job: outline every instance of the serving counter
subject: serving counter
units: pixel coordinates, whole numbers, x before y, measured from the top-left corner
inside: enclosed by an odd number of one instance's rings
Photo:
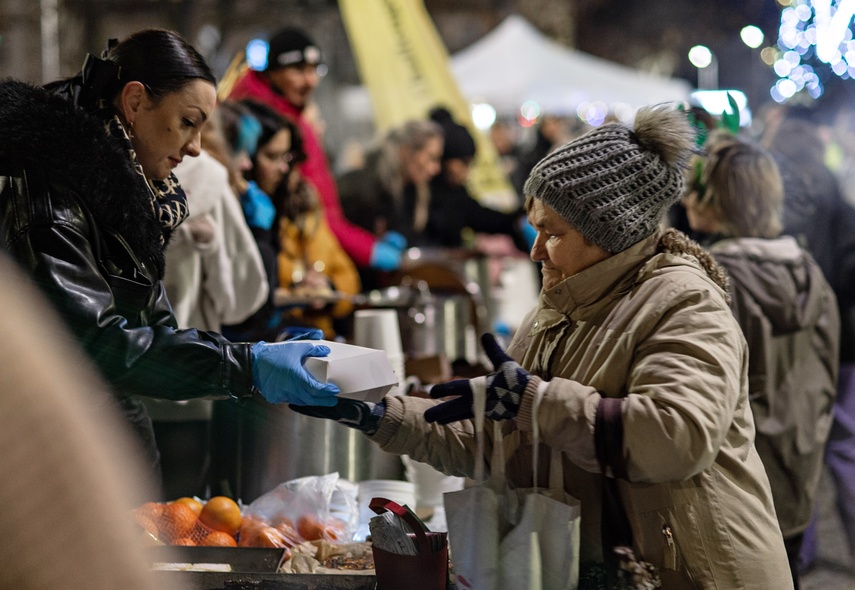
[[[157,579],[162,580],[165,587],[171,587],[176,583],[189,590],[374,590],[376,586],[376,576],[367,573],[317,574],[303,574],[277,573],[285,554],[285,549],[245,547],[195,547],[163,546],[148,548],[149,559],[155,569],[154,574]],[[232,571],[198,571],[187,569],[191,567],[212,570],[218,566],[226,566]]]

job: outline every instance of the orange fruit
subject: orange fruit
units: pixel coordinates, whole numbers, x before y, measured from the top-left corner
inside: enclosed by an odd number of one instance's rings
[[[134,513],[133,518],[134,522],[143,529],[150,534],[155,538],[157,538],[159,533],[158,529],[154,521],[150,517],[143,515],[139,513]]]
[[[224,496],[216,496],[207,501],[203,507],[198,519],[205,525],[211,529],[229,534],[234,538],[240,530],[242,518],[239,506],[234,500]]]
[[[301,540],[291,520],[287,518],[281,518],[272,525],[282,534],[287,546],[293,546],[299,544]]]
[[[146,517],[155,522],[158,520],[162,513],[164,505],[156,502],[146,502],[136,509],[134,511],[135,514]]]
[[[236,547],[237,543],[231,535],[227,533],[219,531],[215,531],[206,536],[201,543],[202,546],[219,547]]]
[[[175,540],[171,545],[180,546],[194,546],[197,544],[191,539],[186,537],[182,537]]]
[[[297,531],[304,540],[317,540],[323,538],[324,532],[324,528],[320,521],[316,517],[309,515],[305,515],[298,518]]]
[[[323,538],[330,541],[335,541],[344,539],[345,533],[345,523],[339,519],[331,518],[323,528]]]
[[[182,503],[186,505],[191,508],[198,518],[200,514],[204,505],[203,503],[196,499],[191,497],[181,497],[173,502]]]
[[[171,540],[189,536],[198,520],[191,508],[184,504],[180,503],[172,503],[164,506],[161,516],[157,522],[159,531],[165,536],[167,540]]]

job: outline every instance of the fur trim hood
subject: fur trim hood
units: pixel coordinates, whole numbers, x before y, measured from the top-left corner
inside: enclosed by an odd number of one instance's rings
[[[107,135],[102,121],[96,116],[76,107],[57,93],[14,80],[0,80],[0,162],[44,174],[48,184],[54,188],[76,195],[85,203],[100,229],[121,235],[137,255],[154,261],[161,279],[165,267],[163,249],[160,243],[160,227],[152,208],[149,190],[144,181],[132,168],[128,156],[120,143]]]

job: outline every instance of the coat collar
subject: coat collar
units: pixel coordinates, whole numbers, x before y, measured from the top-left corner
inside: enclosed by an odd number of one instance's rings
[[[626,249],[564,280],[549,290],[542,291],[540,303],[541,307],[554,309],[562,314],[570,315],[572,319],[581,319],[605,305],[613,298],[627,292],[636,281],[638,272],[655,253],[659,235],[655,234]]]
[[[119,142],[107,136],[102,121],[94,115],[76,107],[62,96],[62,89],[53,92],[18,81],[7,80],[0,83],[0,160],[35,173],[43,173],[52,188],[75,194],[91,213],[99,229],[121,235],[137,255],[153,261],[161,279],[165,268],[160,225],[152,209],[150,193],[144,179],[132,169],[130,160]]]

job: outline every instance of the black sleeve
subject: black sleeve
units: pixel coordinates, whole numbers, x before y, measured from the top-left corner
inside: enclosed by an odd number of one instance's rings
[[[519,227],[520,220],[524,214],[521,210],[510,212],[503,212],[484,206],[471,196],[465,187],[456,187],[452,190],[446,188],[444,192],[434,192],[436,184],[432,188],[431,218],[429,224],[430,233],[446,247],[456,247],[461,245],[461,231],[468,227],[477,233],[496,234],[504,234],[512,237],[516,246],[522,251],[527,251],[528,249]]]
[[[382,190],[366,170],[361,169],[348,172],[337,180],[339,198],[344,216],[352,223],[370,232],[374,233],[377,218],[389,215],[382,211],[383,205]]]
[[[244,397],[252,394],[251,356],[249,343],[230,343],[218,334],[191,329],[179,331],[161,283],[153,285],[144,278],[136,281],[115,277],[113,281],[102,273],[86,233],[68,222],[32,226],[9,241],[10,252],[54,305],[67,325],[106,379],[118,393],[177,400],[204,397]],[[150,298],[139,317],[129,317],[123,313],[121,300],[133,296]]]

